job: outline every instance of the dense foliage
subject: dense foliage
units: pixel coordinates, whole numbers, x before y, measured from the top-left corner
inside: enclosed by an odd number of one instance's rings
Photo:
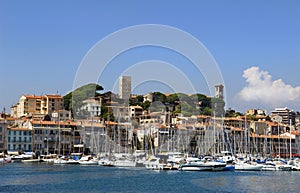
[[[215,114],[217,116],[225,114],[224,109],[225,103],[222,99],[212,98],[202,94],[197,94],[189,95],[182,93],[165,94],[158,92],[152,92],[152,100],[144,100],[143,95],[138,95],[130,99],[128,105],[137,106],[141,106],[145,110],[149,112],[171,112],[172,115],[176,115],[181,114],[184,116],[199,115],[211,115]],[[86,99],[91,97],[95,97],[100,95],[99,91],[103,90],[103,87],[97,84],[89,84],[76,89],[72,92],[68,93],[64,98],[64,108],[67,110],[78,111],[82,105],[82,101]],[[113,112],[109,112],[107,107],[104,104],[101,109],[101,117],[107,120],[107,119],[114,120],[112,113]],[[115,94],[111,93],[110,96],[111,96],[110,100],[116,102],[120,104],[125,104],[125,100],[124,102],[116,97],[111,97]]]
[[[95,97],[101,95],[97,92],[103,90],[103,87],[97,84],[91,83],[78,88],[64,96],[64,108],[67,110],[78,110],[82,105],[82,101],[86,99],[91,97]]]

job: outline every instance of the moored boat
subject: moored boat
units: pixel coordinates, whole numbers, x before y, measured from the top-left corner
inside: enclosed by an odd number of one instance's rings
[[[90,155],[86,155],[88,156],[82,156],[80,160],[79,159],[79,164],[84,165],[98,165],[98,161],[100,161]]]
[[[150,156],[147,161],[146,160],[143,164],[147,169],[156,170],[163,170],[163,169],[165,165],[166,164],[161,163],[161,161],[159,157],[151,156]]]
[[[3,157],[1,154],[0,160],[0,164],[11,163],[12,161],[11,157],[7,155],[3,155]]]
[[[186,159],[186,163],[182,164],[180,164],[179,169],[179,170],[184,171],[221,171],[225,169],[227,163],[213,160],[202,159],[190,157],[187,158]]]
[[[258,164],[254,162],[247,161],[243,162],[240,161],[240,162],[235,163],[235,170],[253,171],[261,171],[263,167],[263,165],[262,164]]]
[[[79,160],[76,156],[70,157],[66,157],[65,156],[58,158],[54,159],[53,163],[56,164],[79,164]]]

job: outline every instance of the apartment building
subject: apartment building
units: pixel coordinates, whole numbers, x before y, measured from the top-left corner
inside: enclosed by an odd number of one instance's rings
[[[45,95],[41,96],[31,95],[22,95],[19,100],[19,102],[11,107],[11,116],[15,118],[19,118],[23,116],[33,115],[38,114],[46,115],[50,115],[55,111],[62,110],[63,108],[63,97],[60,95]]]
[[[17,127],[15,128],[7,128],[6,147],[7,150],[10,151],[17,151],[28,152],[32,152],[32,130],[28,128],[21,128]]]
[[[277,116],[280,116],[282,120],[281,119],[281,123],[286,124],[290,124],[295,125],[296,112],[295,114],[295,112],[291,110],[286,107],[284,108],[275,108],[275,110],[271,112],[271,117],[273,117],[273,118]]]

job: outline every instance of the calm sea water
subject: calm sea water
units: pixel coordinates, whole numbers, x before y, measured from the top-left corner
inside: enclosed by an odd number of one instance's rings
[[[142,168],[127,169],[121,168],[114,168],[98,166],[66,165],[54,165],[42,163],[34,163],[30,164],[18,163],[10,163],[12,164],[0,165],[0,192],[144,192],[237,192],[300,192],[300,172],[236,172],[195,172],[173,171],[153,171]]]

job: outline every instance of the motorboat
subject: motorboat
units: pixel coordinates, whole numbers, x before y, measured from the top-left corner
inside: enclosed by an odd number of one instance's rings
[[[192,157],[188,157],[187,159],[186,157],[186,163],[182,164],[181,165],[180,163],[179,170],[184,171],[222,171],[226,167],[226,163],[221,161],[206,159],[201,159]]]

